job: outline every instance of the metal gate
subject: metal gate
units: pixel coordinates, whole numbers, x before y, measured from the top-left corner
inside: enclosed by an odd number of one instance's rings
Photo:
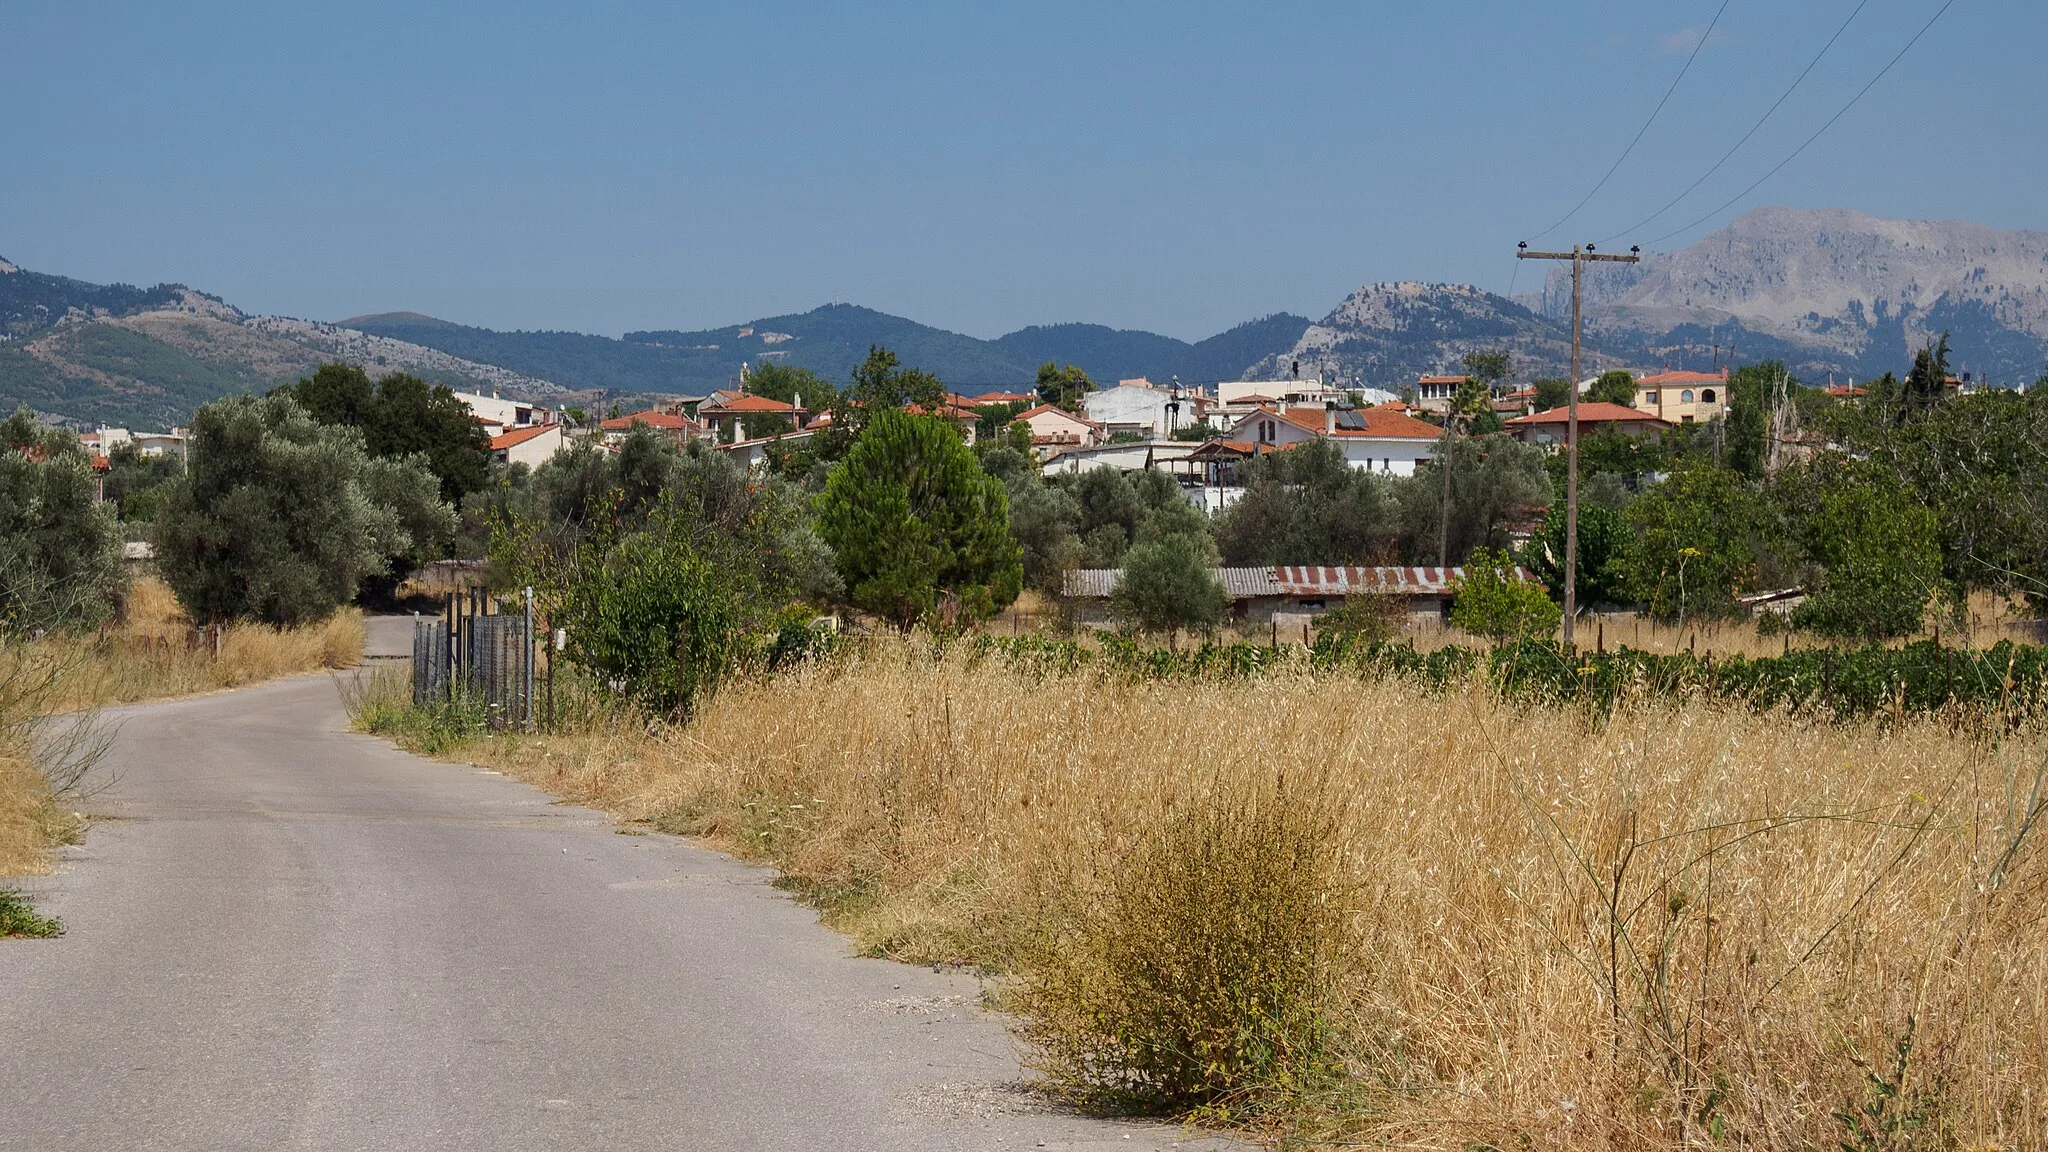
[[[531,608],[517,614],[488,612],[492,605],[478,597],[466,604],[452,597],[446,617],[416,620],[413,650],[413,698],[416,706],[462,699],[482,707],[487,724],[494,729],[534,727],[534,642]]]

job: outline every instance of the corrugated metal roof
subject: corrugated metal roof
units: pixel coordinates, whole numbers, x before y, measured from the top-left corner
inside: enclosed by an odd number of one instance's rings
[[[1446,569],[1430,566],[1392,567],[1284,566],[1275,568],[1255,567],[1216,568],[1211,570],[1234,600],[1276,596],[1322,597],[1358,594],[1447,595],[1453,582],[1465,575],[1462,567]],[[1068,574],[1065,586],[1067,595],[1079,598],[1108,598],[1121,575],[1121,569],[1079,569]],[[1533,581],[1533,575],[1519,566],[1513,570],[1520,580]]]
[[[1280,588],[1273,578],[1274,569],[1261,567],[1225,567],[1210,570],[1234,599],[1282,595]],[[1079,598],[1107,598],[1122,575],[1122,569],[1078,569],[1068,573],[1064,584],[1066,595]]]

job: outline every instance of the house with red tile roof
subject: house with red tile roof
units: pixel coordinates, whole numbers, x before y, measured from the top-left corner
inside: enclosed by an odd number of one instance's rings
[[[769,425],[780,422],[792,429],[801,429],[807,421],[808,411],[798,403],[794,404],[752,394],[715,394],[698,406],[696,415],[698,422],[715,430],[721,442],[730,443],[750,438],[748,422],[753,421],[753,438],[765,432]]]
[[[700,423],[678,413],[650,409],[604,420],[600,423],[599,430],[605,444],[614,445],[621,441],[634,426],[638,425],[683,444],[694,439],[708,438],[711,432]]]
[[[1015,403],[1036,402],[1039,398],[1035,392],[1018,392],[996,391],[989,392],[966,398],[976,406],[990,406]]]
[[[1416,406],[1426,411],[1441,412],[1448,410],[1457,390],[1469,380],[1469,375],[1419,375],[1415,386]]]
[[[1589,402],[1578,404],[1579,431],[1582,438],[1602,428],[1612,428],[1628,435],[1656,438],[1676,425],[1641,409],[1605,402]],[[1505,421],[1505,430],[1519,441],[1562,449],[1566,443],[1569,414],[1568,406],[1553,409]]]
[[[1707,422],[1723,414],[1728,407],[1726,367],[1713,372],[1668,371],[1637,377],[1634,407],[1673,424]]]
[[[905,407],[910,414],[935,416],[951,422],[969,446],[976,444],[980,413],[974,405],[967,402],[961,397],[954,395],[943,405],[932,407],[913,404]]]
[[[1043,458],[1069,448],[1089,447],[1107,439],[1101,425],[1050,404],[1042,404],[1017,414],[1015,419],[1030,426],[1033,445]]]
[[[537,467],[550,459],[565,446],[562,425],[550,423],[515,428],[492,437],[488,448],[501,465],[523,464],[530,468]]]
[[[1340,408],[1333,405],[1285,405],[1263,404],[1225,429],[1224,439],[1251,443],[1258,452],[1270,452],[1313,440],[1325,440],[1337,446],[1353,468],[1395,475],[1413,475],[1419,464],[1432,458],[1443,433],[1441,428],[1387,406],[1362,409]]]

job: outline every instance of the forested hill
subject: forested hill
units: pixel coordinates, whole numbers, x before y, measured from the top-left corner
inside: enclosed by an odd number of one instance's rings
[[[1030,327],[993,340],[983,340],[855,305],[831,304],[808,311],[707,330],[630,331],[620,340],[567,332],[506,332],[456,325],[410,312],[351,318],[341,325],[556,381],[569,388],[632,393],[700,393],[726,385],[738,376],[741,364],[780,360],[842,382],[874,344],[890,348],[904,364],[924,368],[964,392],[1030,385],[1040,363],[1078,364],[1099,382],[1143,375],[1161,383],[1177,375],[1188,381],[1238,378],[1252,363],[1291,346],[1310,323],[1306,318],[1282,314],[1253,321],[1194,344],[1148,332],[1079,323]]]

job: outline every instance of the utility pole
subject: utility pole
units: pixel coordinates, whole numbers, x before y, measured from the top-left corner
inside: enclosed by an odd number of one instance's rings
[[[1574,623],[1576,608],[1576,577],[1578,498],[1578,407],[1581,373],[1582,277],[1584,263],[1591,261],[1634,263],[1640,260],[1639,248],[1633,246],[1627,255],[1596,253],[1592,245],[1574,245],[1569,252],[1530,251],[1524,242],[1518,245],[1517,258],[1523,259],[1569,260],[1572,267],[1571,379],[1568,395],[1567,444],[1568,464],[1566,550],[1564,577],[1563,640],[1568,653],[1573,651]]]

